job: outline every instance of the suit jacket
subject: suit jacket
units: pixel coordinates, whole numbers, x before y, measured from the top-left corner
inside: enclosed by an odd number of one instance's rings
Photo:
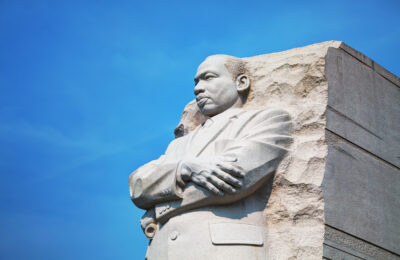
[[[230,109],[208,120],[189,134],[172,141],[164,155],[136,170],[130,177],[130,189],[132,201],[139,207],[147,210],[155,208],[155,219],[162,225],[151,242],[148,252],[148,259],[169,259],[173,260],[184,259],[231,259],[265,259],[266,255],[263,245],[265,241],[264,220],[262,212],[267,202],[266,194],[264,190],[266,182],[270,179],[286,152],[286,148],[290,142],[290,117],[285,111],[276,109],[270,110],[256,110],[248,111],[241,109]],[[222,196],[214,195],[193,183],[189,183],[183,187],[179,178],[180,163],[186,156],[197,157],[206,160],[221,156],[235,158],[233,165],[243,170],[245,174],[242,187],[234,194],[226,194]]]

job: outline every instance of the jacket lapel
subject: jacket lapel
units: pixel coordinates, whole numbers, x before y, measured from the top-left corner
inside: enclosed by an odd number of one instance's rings
[[[205,148],[217,138],[229,125],[233,119],[237,118],[237,116],[242,111],[233,110],[235,111],[230,111],[224,115],[218,116],[208,120],[213,120],[212,125],[208,127],[204,127],[200,125],[193,133],[192,139],[189,143],[189,150],[191,154],[197,157],[203,152]]]

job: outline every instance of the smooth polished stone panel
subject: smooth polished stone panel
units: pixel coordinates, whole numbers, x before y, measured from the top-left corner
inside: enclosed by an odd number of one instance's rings
[[[377,63],[366,56],[362,53],[354,49],[346,44],[342,42],[341,41],[340,48],[341,49],[358,60],[374,70],[375,72],[379,74],[383,77],[390,81],[394,84],[400,87],[400,78],[395,75]]]
[[[330,48],[326,58],[326,76],[328,80],[328,99],[327,120],[327,129],[334,132],[353,143],[372,153],[395,166],[400,167],[400,88],[357,59],[340,49],[336,48]]]
[[[326,170],[323,183],[323,189],[325,204],[325,223],[333,227],[392,252],[400,255],[400,170],[393,166],[372,155],[333,133],[327,131],[328,153],[326,164]]]

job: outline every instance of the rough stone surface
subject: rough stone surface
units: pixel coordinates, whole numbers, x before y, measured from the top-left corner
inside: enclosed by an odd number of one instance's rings
[[[325,132],[326,122],[325,113],[328,100],[328,85],[325,75],[325,58],[328,48],[332,46],[338,47],[340,42],[326,42],[283,52],[247,58],[248,66],[253,77],[254,84],[247,103],[247,108],[266,107],[283,107],[291,114],[293,122],[293,141],[291,152],[277,170],[271,194],[264,215],[267,220],[269,259],[321,259],[324,236],[324,202],[321,187],[325,166],[325,157],[327,153],[327,145],[325,139]]]
[[[184,109],[183,113],[182,113],[180,121],[174,132],[176,138],[180,137],[194,130],[197,126],[206,121],[208,117],[203,115],[199,110],[197,104],[195,100],[194,100],[189,103],[188,103]]]
[[[293,122],[293,143],[290,152],[277,170],[272,185],[266,193],[269,200],[264,213],[268,232],[266,239],[269,259],[321,259],[323,255],[327,259],[384,259],[399,259],[400,215],[398,202],[399,192],[400,138],[398,133],[400,128],[400,88],[399,79],[366,56],[341,42],[330,41],[277,53],[244,58],[252,77],[252,88],[244,108],[253,109],[275,107],[282,107],[291,114]],[[338,143],[332,143],[332,135],[337,135],[349,144],[341,144],[346,148],[339,149]],[[192,127],[202,120],[196,119]],[[352,169],[351,173],[346,173],[345,169]],[[383,158],[389,163],[379,162]],[[326,140],[330,135],[330,143]]]

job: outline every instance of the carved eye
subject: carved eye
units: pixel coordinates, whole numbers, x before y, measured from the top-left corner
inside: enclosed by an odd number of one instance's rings
[[[208,74],[206,76],[205,74],[205,78],[204,76],[205,80],[210,80],[216,77],[214,76],[216,75]]]

